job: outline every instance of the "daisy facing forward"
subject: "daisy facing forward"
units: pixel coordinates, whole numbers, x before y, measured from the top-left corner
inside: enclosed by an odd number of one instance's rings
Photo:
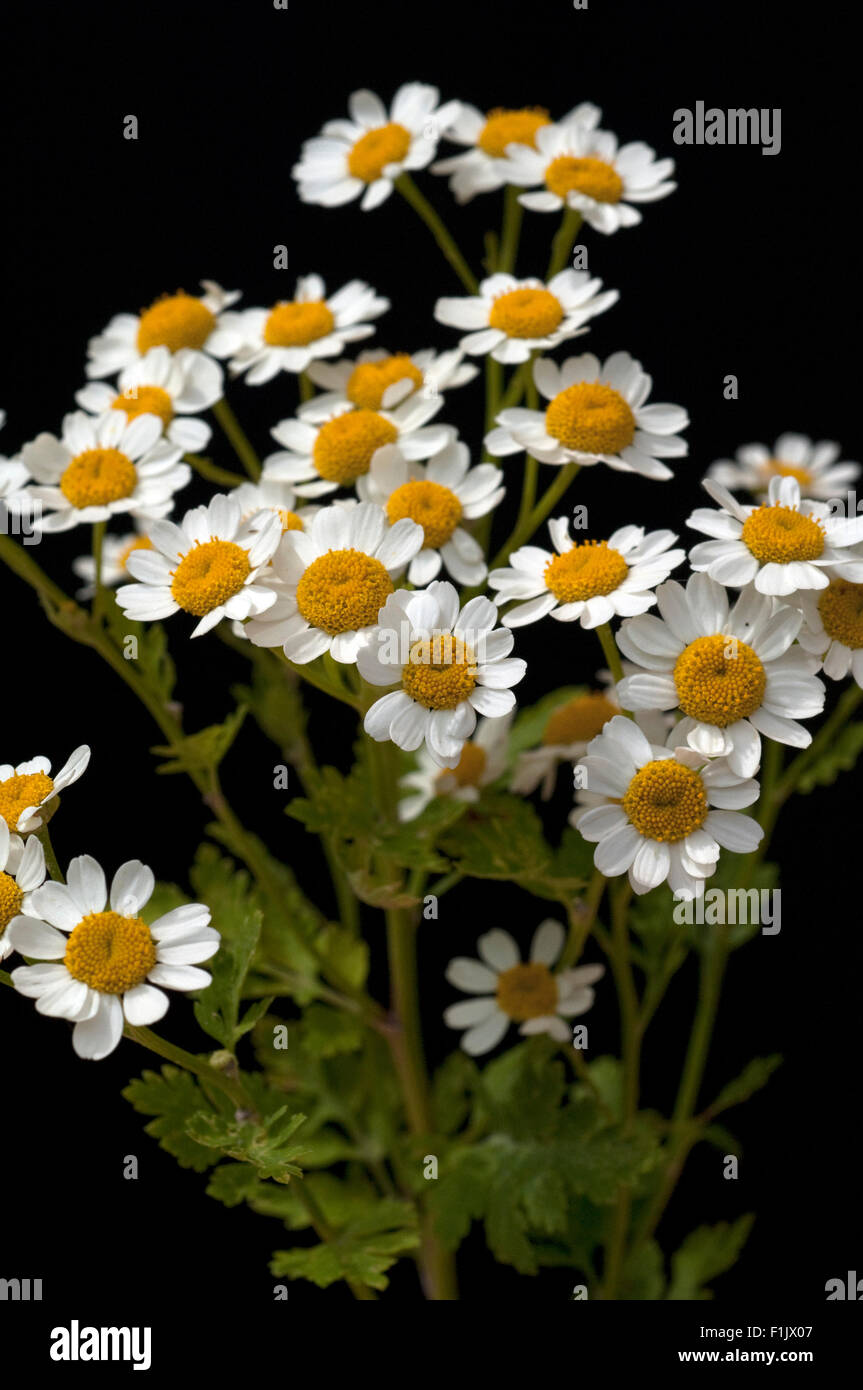
[[[753,804],[759,793],[758,782],[735,775],[725,758],[708,761],[693,749],[653,746],[633,720],[618,714],[591,743],[579,766],[585,769],[588,789],[575,794],[579,805],[569,818],[586,840],[596,843],[594,866],[608,878],[627,873],[634,892],[644,894],[667,880],[673,893],[687,897],[702,896],[705,879],[714,873],[721,848],[744,854],[756,849],[764,833],[755,819],[739,814],[739,808]]]
[[[373,630],[380,611],[394,590],[393,578],[402,572],[423,545],[422,529],[408,518],[389,526],[384,510],[373,503],[335,505],[319,510],[303,530],[286,531],[267,574],[275,604],[250,622],[244,632],[256,647],[281,648],[288,659],[303,665],[328,652],[339,662],[353,664],[362,645]]]
[[[210,631],[223,617],[241,621],[264,611],[276,601],[273,591],[256,583],[263,569],[271,560],[282,534],[280,519],[273,514],[259,529],[250,522],[242,524],[240,504],[233,496],[217,495],[207,504],[187,512],[180,526],[170,521],[155,522],[149,529],[152,550],[136,550],[127,560],[127,569],[136,582],[119,587],[116,600],[126,615],[143,623],[162,619],[182,610],[198,618],[192,638]]]
[[[746,490],[757,495],[766,492],[773,478],[787,476],[796,479],[803,494],[816,499],[829,500],[855,480],[860,472],[859,464],[851,462],[836,463],[840,450],[838,444],[827,440],[815,443],[802,434],[786,433],[777,440],[772,450],[761,444],[744,445],[738,449],[734,461],[725,459],[716,461],[708,471],[708,477],[731,491]]]
[[[500,486],[501,470],[491,463],[469,467],[469,450],[465,444],[454,440],[424,465],[408,462],[395,445],[378,450],[368,474],[358,480],[357,491],[362,498],[377,502],[383,506],[391,524],[407,516],[423,528],[423,549],[412,559],[407,575],[408,581],[419,588],[437,577],[443,565],[457,582],[464,585],[476,585],[484,581],[487,571],[483,549],[461,522],[474,520],[490,512],[503,498],[506,489]]]
[[[21,461],[36,481],[28,493],[49,511],[40,520],[43,532],[62,532],[79,525],[106,521],[116,514],[151,520],[166,516],[171,509],[175,492],[188,484],[192,472],[187,464],[179,462],[182,448],[162,437],[162,419],[150,413],[131,419],[122,411],[110,409],[94,419],[80,410],[64,417],[61,439],[44,432],[21,450]]]
[[[614,616],[630,616],[644,612],[656,602],[653,591],[685,557],[683,549],[668,549],[678,537],[668,530],[645,533],[642,527],[626,526],[615,531],[607,541],[575,541],[569,535],[569,519],[562,517],[550,520],[549,530],[556,554],[532,545],[522,547],[511,554],[509,567],[490,572],[489,586],[499,591],[499,602],[526,600],[515,604],[501,620],[508,627],[522,626],[549,615],[564,623],[579,620],[583,628],[592,629],[606,623]]]
[[[509,167],[506,157],[509,146],[515,144],[535,150],[538,131],[552,124],[548,111],[540,107],[516,109],[496,108],[485,114],[469,104],[461,103],[459,114],[444,133],[449,141],[470,147],[466,152],[437,162],[432,167],[432,173],[451,176],[449,186],[458,203],[465,203],[478,194],[495,190],[509,182]],[[602,112],[590,103],[582,103],[561,119],[561,126],[575,121],[590,129],[597,126]]]
[[[509,630],[495,627],[498,610],[485,596],[470,600],[460,612],[457,590],[448,582],[434,581],[426,590],[413,592],[400,590],[392,594],[379,614],[378,624],[357,656],[358,671],[365,680],[375,686],[400,686],[375,702],[365,715],[364,730],[377,742],[389,740],[408,752],[425,744],[438,767],[457,768],[464,744],[474,732],[478,713],[492,718],[509,713],[516,702],[510,688],[524,677],[526,662],[509,656],[514,640]]]
[[[459,344],[463,352],[476,355],[490,353],[494,359],[505,364],[517,364],[527,361],[533,351],[553,349],[563,342],[587,331],[586,322],[617,302],[618,291],[601,292],[602,281],[581,270],[564,269],[547,283],[533,278],[520,280],[509,274],[497,273],[481,282],[478,297],[439,298],[433,311],[438,321],[449,326],[469,331]]]
[[[10,831],[25,834],[38,830],[53,814],[56,807],[51,804],[61,791],[78,780],[87,768],[90,758],[90,746],[82,745],[76,748],[56,775],[51,777],[51,763],[47,758],[40,756],[18,765],[0,764],[0,816]]]
[[[539,191],[522,194],[518,202],[534,211],[555,213],[566,207],[581,214],[586,224],[605,234],[640,223],[642,214],[630,204],[656,201],[670,194],[677,186],[669,180],[675,169],[672,159],[656,160],[653,149],[639,141],[618,148],[617,136],[576,120],[540,127],[535,136],[536,149],[513,145],[507,151],[505,181],[521,186],[542,186]]]
[[[850,673],[857,685],[863,688],[863,584],[840,578],[831,578],[828,587],[817,594],[799,594],[795,600],[802,610],[804,624],[797,638],[804,650],[816,656],[825,676],[832,680],[842,680]]]
[[[398,813],[400,821],[413,821],[435,797],[446,796],[461,802],[474,803],[479,799],[481,789],[496,782],[505,771],[508,753],[508,736],[513,717],[509,714],[498,718],[480,720],[473,738],[464,744],[458,764],[454,769],[442,771],[424,747],[419,750],[416,769],[404,775],[399,784],[407,793],[399,800]]]
[[[218,326],[219,315],[240,298],[240,291],[226,291],[213,281],[201,281],[204,292],[201,296],[192,296],[182,291],[162,296],[138,315],[121,313],[112,319],[103,333],[92,338],[88,344],[87,376],[91,379],[113,375],[147,354],[155,346],[165,346],[171,354],[187,349],[197,352],[210,351],[210,341]]]
[[[593,986],[605,973],[603,965],[590,965],[553,972],[551,968],[563,950],[566,935],[562,924],[547,918],[537,929],[532,940],[529,961],[522,963],[516,941],[506,932],[497,928],[481,936],[477,943],[481,961],[459,956],[451,961],[445,973],[448,983],[477,997],[448,1006],[443,1019],[449,1027],[466,1030],[461,1039],[461,1048],[472,1056],[492,1050],[503,1038],[511,1023],[517,1023],[522,1036],[544,1033],[563,1043],[572,1039],[572,1025],[566,1021],[589,1011],[595,999]]]
[[[153,871],[136,859],[123,864],[114,876],[109,897],[104,872],[93,858],[84,854],[70,861],[66,884],[50,882],[35,890],[28,901],[29,916],[16,916],[7,929],[13,949],[42,963],[17,968],[11,975],[17,991],[36,1000],[37,1012],[74,1022],[73,1047],[79,1057],[98,1060],[112,1052],[120,1041],[125,1023],[139,1027],[152,1025],[164,1016],[169,1002],[163,988],[185,991],[206,988],[212,976],[197,966],[217,953],[220,934],[209,925],[210,910],[197,902],[178,907],[148,924],[139,916],[154,892]]]
[[[9,923],[19,914],[28,912],[31,893],[43,883],[46,874],[44,852],[40,840],[34,835],[29,836],[26,841],[17,835],[11,835],[5,820],[0,817],[0,960],[5,959],[14,949],[6,933]]]
[[[157,346],[124,368],[118,379],[118,389],[111,388],[105,382],[92,381],[75,395],[76,402],[87,413],[98,416],[109,410],[123,411],[130,421],[145,413],[156,416],[161,420],[165,437],[180,450],[196,453],[207,446],[212,430],[203,420],[189,418],[209,408],[222,397],[223,375],[219,364],[203,354],[184,349],[172,354],[166,346]]]
[[[740,587],[753,583],[760,593],[785,597],[801,590],[825,589],[830,582],[824,568],[831,566],[838,577],[863,581],[863,561],[849,548],[863,540],[863,517],[845,518],[831,515],[826,503],[802,499],[796,478],[775,476],[769,484],[768,501],[757,506],[739,504],[726,489],[707,477],[701,484],[721,509],[696,508],[686,524],[714,538],[694,545],[689,557],[693,570],[706,572],[721,584]]]
[[[387,352],[383,349],[367,349],[359,354],[356,361],[344,360],[334,363],[320,361],[309,364],[308,377],[324,391],[314,401],[315,408],[327,416],[351,406],[372,410],[392,408],[416,393],[431,397],[468,383],[476,377],[479,369],[463,361],[463,353],[458,349],[440,353],[428,348],[412,354]]]
[[[689,426],[688,414],[679,406],[664,404],[645,405],[651,389],[651,379],[628,353],[616,352],[603,364],[591,353],[569,358],[559,365],[544,357],[534,362],[533,375],[537,388],[549,403],[544,412],[524,408],[506,409],[497,418],[498,427],[486,436],[486,448],[497,457],[526,451],[543,463],[592,465],[602,462],[619,471],[634,472],[653,479],[668,479],[673,473],[660,459],[686,456],[689,447],[677,432]]]
[[[352,280],[328,298],[323,278],[315,274],[298,279],[292,300],[281,301],[268,309],[252,309],[223,315],[218,331],[212,339],[210,350],[220,357],[230,357],[230,370],[233,375],[244,374],[250,386],[271,381],[280,371],[302,373],[314,359],[338,356],[348,344],[371,336],[375,329],[365,320],[377,318],[389,308],[389,302],[361,280]]]
[[[389,113],[378,96],[365,89],[354,92],[348,102],[350,119],[327,122],[320,136],[304,142],[301,158],[292,171],[297,183],[301,201],[335,207],[360,197],[362,210],[372,210],[390,196],[396,178],[403,172],[426,167],[434,157],[440,135],[459,113],[459,102],[440,104],[438,88],[417,82],[402,85],[395,94]]]
[[[796,719],[814,717],[824,708],[825,686],[812,673],[815,662],[799,647],[792,646],[803,622],[800,612],[748,588],[730,610],[727,590],[704,574],[694,574],[684,588],[674,580],[659,587],[656,596],[662,617],[648,615],[624,621],[616,637],[621,651],[644,670],[624,678],[617,689],[626,710],[669,710],[679,707],[684,717],[675,727],[675,737],[706,757],[727,757],[732,772],[741,777],[754,777],[761,760],[761,734],[801,749],[811,744],[811,735]]]

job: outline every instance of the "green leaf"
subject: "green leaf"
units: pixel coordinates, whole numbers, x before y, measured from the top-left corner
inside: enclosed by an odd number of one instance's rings
[[[635,1301],[660,1301],[663,1297],[665,1286],[665,1276],[662,1253],[658,1243],[652,1239],[641,1243],[626,1259],[623,1266],[619,1297],[624,1300]]]
[[[754,1215],[743,1216],[733,1223],[723,1223],[713,1226],[702,1226],[688,1236],[671,1260],[671,1279],[666,1298],[671,1301],[702,1300],[712,1298],[712,1293],[704,1285],[732,1267],[737,1260],[754,1222]]]
[[[255,1168],[245,1163],[220,1164],[214,1170],[206,1189],[207,1194],[228,1207],[234,1207],[248,1200],[261,1184]]]
[[[234,742],[247,712],[245,707],[240,707],[227,716],[222,724],[213,725],[177,740],[174,744],[154,746],[151,751],[167,759],[157,770],[160,774],[171,774],[183,772],[196,773],[216,770]]]
[[[212,981],[195,1003],[195,1015],[201,1027],[229,1050],[233,1050],[239,1037],[250,1029],[267,1009],[267,1000],[254,1004],[240,1022],[240,994],[260,936],[263,916],[257,897],[251,888],[248,874],[238,869],[212,846],[205,845],[200,848],[190,875],[193,886],[201,901],[208,904],[212,913],[212,924],[221,934],[221,947],[211,962]]]
[[[534,880],[543,876],[551,861],[551,851],[544,838],[540,819],[533,807],[520,798],[502,793],[483,798],[480,802],[470,806],[456,829],[443,835],[440,846],[464,875],[480,878],[515,880]]]
[[[745,1101],[752,1095],[766,1085],[773,1073],[782,1064],[782,1058],[778,1053],[769,1056],[756,1058],[749,1062],[739,1076],[724,1086],[715,1100],[707,1109],[711,1116]]]
[[[476,1092],[479,1082],[480,1074],[476,1063],[459,1048],[449,1056],[435,1074],[433,1082],[432,1097],[435,1127],[444,1134],[451,1135],[460,1129],[470,1113],[471,1099]]]
[[[139,1113],[156,1117],[145,1126],[145,1132],[155,1138],[161,1147],[174,1156],[181,1166],[202,1172],[218,1161],[218,1155],[192,1138],[187,1131],[189,1120],[207,1107],[207,1099],[194,1076],[169,1065],[161,1067],[161,1074],[148,1070],[143,1073],[141,1078],[132,1080],[122,1093]]]
[[[270,652],[249,645],[249,655],[252,662],[252,686],[234,686],[231,692],[239,704],[247,707],[260,728],[280,750],[289,764],[302,763],[304,755],[303,742],[306,724],[306,716],[299,688],[299,678],[285,666],[273,659]]]
[[[287,1114],[287,1106],[283,1106],[259,1122],[202,1113],[195,1115],[188,1121],[187,1132],[199,1144],[219,1151],[224,1155],[252,1165],[262,1178],[273,1178],[278,1182],[289,1183],[291,1176],[301,1176],[302,1171],[295,1161],[303,1155],[303,1145],[289,1143],[296,1131],[307,1120],[304,1114]]]
[[[303,1046],[321,1058],[329,1058],[339,1054],[359,1051],[363,1045],[365,1037],[365,1028],[356,1016],[320,1003],[311,1003],[303,1013]]]
[[[579,889],[585,886],[594,873],[593,856],[595,846],[588,843],[574,827],[565,827],[559,848],[555,851],[542,877],[525,883],[525,887],[537,895],[559,901],[566,901]]]
[[[809,766],[803,772],[798,781],[796,789],[803,793],[809,793],[818,786],[826,786],[832,784],[842,772],[852,770],[863,749],[863,722],[856,722],[845,725]]]
[[[106,595],[106,600],[102,611],[110,636],[125,658],[134,662],[135,668],[142,677],[148,688],[166,702],[170,700],[176,681],[176,670],[169,653],[165,627],[160,623],[142,624],[134,621],[124,614],[118,605],[114,594]],[[135,640],[134,647],[129,642],[130,637]]]
[[[332,1240],[311,1247],[275,1251],[270,1266],[273,1275],[305,1279],[322,1289],[342,1279],[363,1283],[379,1291],[388,1287],[386,1273],[402,1255],[414,1250],[419,1244],[415,1210],[411,1204],[394,1199],[381,1198],[353,1217],[336,1231]]]

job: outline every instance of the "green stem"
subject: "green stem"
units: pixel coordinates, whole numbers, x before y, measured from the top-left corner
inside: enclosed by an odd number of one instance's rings
[[[498,568],[505,564],[511,553],[531,537],[539,526],[546,518],[563,495],[577,474],[580,466],[574,463],[558,467],[556,479],[543,494],[520,524],[517,523],[513,532],[507,541],[490,563],[489,569]]]
[[[306,371],[299,373],[299,392],[300,402],[304,403],[311,399],[315,393],[314,385]]]
[[[255,1107],[238,1078],[214,1067],[202,1059],[162,1038],[147,1027],[138,1027],[127,1023],[124,1032],[127,1037],[153,1053],[195,1075],[208,1084],[218,1088],[229,1097],[237,1109],[254,1113]]]
[[[394,185],[427,226],[444,256],[470,294],[477,294],[479,286],[466,261],[438,213],[429,202],[409,174],[404,172],[395,179]]]
[[[286,658],[281,648],[272,648],[272,653],[296,675],[315,688],[347,705],[356,710],[361,711],[361,705],[357,698],[344,688],[338,688],[326,675],[314,668],[312,664],[297,664]]]
[[[51,839],[48,825],[44,824],[37,832],[37,836],[43,847],[45,861],[50,877],[56,882],[65,883],[65,879],[58,862]]]
[[[261,466],[256,453],[227,401],[223,396],[213,407],[214,414],[241,462],[252,480],[257,481],[261,474]]]
[[[552,254],[546,274],[546,281],[550,280],[565,267],[569,259],[571,251],[583,220],[580,212],[567,207],[564,211],[561,223],[552,243]]]
[[[502,272],[514,272],[515,268],[523,213],[523,209],[518,200],[521,190],[511,184],[505,188],[500,250],[497,262],[497,269]]]
[[[245,476],[219,467],[206,458],[188,453],[184,455],[184,460],[202,477],[208,481],[232,489],[247,481]]]
[[[621,658],[609,623],[599,625],[596,630],[604,655],[613,679],[616,685],[622,680],[624,675]],[[629,711],[624,711],[629,717],[633,717]]]
[[[594,869],[591,879],[584,897],[569,908],[569,918],[570,928],[568,938],[558,964],[558,969],[572,968],[580,958],[586,942],[594,926],[598,910],[607,881],[599,870]]]

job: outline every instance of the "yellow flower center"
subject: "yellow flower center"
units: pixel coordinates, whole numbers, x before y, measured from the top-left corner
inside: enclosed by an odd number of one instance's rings
[[[558,1002],[557,987],[553,976],[546,964],[536,962],[516,965],[498,975],[496,996],[498,1007],[514,1022],[524,1022],[533,1018],[549,1016],[554,1013]]]
[[[409,152],[411,141],[410,132],[399,123],[391,122],[367,132],[355,142],[348,156],[348,168],[351,176],[369,184],[379,179],[386,165],[401,162]]]
[[[294,512],[280,507],[278,511],[281,520],[283,533],[292,530],[297,530],[302,531],[305,529],[303,520]]]
[[[824,531],[817,521],[792,508],[780,504],[772,505],[759,506],[747,518],[742,527],[742,540],[752,554],[761,564],[774,563],[783,564],[795,561],[808,561],[816,559],[822,554],[824,543]]]
[[[585,541],[574,546],[563,554],[555,555],[545,567],[544,582],[558,601],[564,603],[584,601],[596,596],[609,594],[621,584],[628,574],[628,566],[621,554],[605,542]]]
[[[381,608],[395,588],[390,575],[379,560],[355,549],[329,550],[312,562],[305,571],[297,587],[296,600],[299,611],[308,623],[332,636],[361,629],[374,623]]]
[[[91,506],[103,506],[130,496],[134,492],[137,482],[137,472],[133,463],[124,453],[112,448],[97,448],[86,450],[72,459],[64,471],[59,484],[61,491],[73,507],[82,509]]]
[[[414,700],[429,710],[454,709],[467,698],[475,686],[477,670],[476,659],[471,649],[453,634],[437,632],[432,638],[418,641],[411,647],[408,663],[402,667],[402,688]]]
[[[623,182],[615,169],[605,161],[592,157],[578,158],[564,155],[554,159],[545,171],[545,179],[548,189],[562,199],[570,192],[578,192],[602,203],[616,203],[620,201],[623,191]]]
[[[598,382],[581,382],[564,389],[547,406],[545,418],[547,432],[565,447],[579,452],[610,455],[617,454],[633,442],[636,426],[632,410],[622,395],[611,387]]]
[[[20,911],[23,900],[23,892],[12,876],[0,870],[0,937],[9,923]]]
[[[515,143],[536,148],[535,139],[537,131],[551,122],[548,112],[541,108],[514,110],[498,108],[489,112],[484,126],[477,140],[477,146],[490,156],[496,158],[504,157],[508,144]]]
[[[173,403],[170,394],[160,387],[152,386],[138,386],[134,388],[135,395],[119,394],[112,403],[112,409],[123,410],[131,421],[144,413],[158,416],[162,421],[164,429],[170,424],[174,416]]]
[[[373,410],[359,409],[338,416],[322,425],[318,432],[313,449],[313,460],[316,470],[323,479],[345,485],[349,484],[368,471],[374,454],[380,447],[397,442],[398,433],[397,427]]]
[[[129,542],[119,554],[117,560],[118,568],[126,572],[129,557],[134,552],[138,550],[148,550],[153,549],[152,543],[147,536],[138,536]]]
[[[11,831],[15,831],[21,814],[27,807],[38,807],[54,790],[53,780],[46,774],[39,772],[27,774],[14,774],[0,784],[0,813]]]
[[[546,746],[556,746],[589,741],[601,731],[607,721],[620,712],[607,696],[597,691],[572,699],[554,711],[549,718],[542,736],[542,744]]]
[[[203,543],[195,542],[194,547],[181,560],[173,574],[171,589],[172,596],[184,611],[201,618],[242,590],[251,569],[247,551],[235,543],[214,539]]]
[[[201,349],[214,329],[216,321],[214,315],[200,299],[181,292],[175,295],[162,297],[149,308],[141,313],[137,337],[137,349],[143,356],[151,347],[165,345],[173,354],[184,348]]]
[[[384,394],[388,387],[407,378],[411,381],[413,391],[423,384],[423,375],[408,354],[394,354],[379,360],[359,363],[354,368],[348,380],[346,391],[347,398],[357,407],[375,411],[381,408]]]
[[[100,992],[118,996],[142,983],[156,963],[156,950],[148,925],[139,917],[125,917],[111,910],[85,916],[71,932],[63,961],[70,974]]]
[[[486,766],[487,759],[485,750],[474,742],[467,742],[463,747],[459,761],[455,768],[442,772],[436,779],[437,794],[445,794],[456,789],[479,786]]]
[[[830,638],[853,650],[863,649],[863,584],[840,579],[832,581],[827,589],[821,591],[818,601],[819,612],[825,631]]]
[[[391,524],[403,518],[409,518],[424,528],[423,548],[437,549],[449,540],[462,516],[462,505],[455,493],[443,485],[427,480],[411,480],[395,489],[386,502],[386,511]]]
[[[677,842],[701,827],[707,817],[709,808],[702,780],[698,773],[669,757],[652,761],[641,768],[632,779],[622,800],[622,806],[631,823],[642,836],[657,841]]]
[[[690,643],[677,658],[673,673],[680,707],[684,714],[694,719],[723,728],[754,713],[762,702],[766,685],[766,674],[761,661],[752,648],[744,642],[721,634],[701,637]]]
[[[787,476],[795,478],[803,490],[813,482],[813,476],[809,469],[801,466],[789,464],[777,459],[770,459],[762,466],[768,477],[777,476]]]
[[[494,302],[489,318],[490,327],[497,329],[514,338],[537,338],[549,335],[558,327],[564,316],[563,308],[555,295],[545,289],[531,288],[520,288],[501,295]]]
[[[280,347],[304,346],[318,339],[325,337],[333,330],[335,319],[325,301],[286,302],[279,302],[271,311],[264,327],[263,336],[266,343]]]

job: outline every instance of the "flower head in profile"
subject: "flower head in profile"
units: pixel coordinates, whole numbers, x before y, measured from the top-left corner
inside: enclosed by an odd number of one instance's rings
[[[129,617],[142,622],[157,621],[182,610],[199,619],[191,635],[197,637],[212,629],[224,618],[242,621],[263,612],[275,602],[274,592],[257,582],[262,570],[272,558],[283,532],[279,518],[272,514],[261,527],[242,521],[240,504],[234,496],[216,495],[210,502],[187,513],[179,526],[169,521],[156,522],[148,529],[153,548],[135,550],[127,559],[127,569],[135,581],[117,589],[117,603]]]
[[[52,778],[50,761],[42,755],[15,766],[0,763],[0,817],[10,831],[25,834],[38,830],[51,817],[56,807],[52,804],[59,793],[79,779],[87,768],[90,757],[90,746],[82,745],[76,748],[59,771]]]
[[[490,354],[497,361],[507,364],[523,363],[537,350],[549,351],[565,341],[586,332],[588,321],[615,303],[619,296],[617,291],[601,292],[602,281],[581,270],[564,269],[547,283],[534,278],[518,279],[511,274],[496,273],[481,282],[478,296],[439,299],[435,306],[435,317],[439,322],[467,331],[460,344],[461,350],[474,355]]]
[[[465,742],[473,735],[478,714],[495,717],[509,713],[516,703],[511,688],[524,677],[526,662],[509,656],[514,641],[510,630],[495,627],[498,608],[486,597],[473,598],[460,611],[457,590],[446,581],[435,581],[422,591],[398,590],[390,596],[379,614],[378,623],[356,658],[361,677],[374,686],[399,686],[376,701],[365,715],[364,727],[369,736],[379,742],[390,740],[406,751],[414,751],[424,743],[437,767],[457,768]]]
[[[92,381],[76,394],[76,403],[89,414],[99,416],[110,410],[124,412],[129,421],[145,414],[156,416],[161,420],[165,438],[180,450],[193,453],[205,448],[211,438],[211,428],[206,422],[194,418],[221,398],[223,391],[222,368],[209,356],[185,348],[173,354],[163,345],[154,347],[122,369],[115,389],[100,381]]]
[[[162,1018],[169,1006],[164,988],[186,991],[206,988],[212,976],[198,964],[211,958],[219,948],[220,934],[210,926],[210,910],[196,902],[173,909],[148,925],[140,915],[156,887],[152,870],[136,859],[123,864],[113,878],[109,894],[103,870],[94,858],[84,855],[70,861],[66,884],[48,881],[30,895],[27,914],[15,917],[7,929],[14,950],[41,963],[19,967],[11,973],[17,991],[35,1000],[38,1013],[73,1021],[73,1047],[79,1057],[99,1060],[114,1051],[127,1024],[146,1027]]]
[[[463,361],[463,353],[458,349],[438,353],[433,349],[424,349],[412,354],[401,352],[392,353],[382,349],[367,349],[359,353],[356,361],[344,359],[336,362],[321,360],[310,364],[307,375],[324,392],[314,400],[314,407],[325,417],[351,407],[373,410],[390,409],[417,393],[428,399],[467,383],[476,378],[479,368]]]
[[[401,821],[413,821],[436,797],[446,796],[461,802],[472,803],[478,800],[482,789],[498,781],[506,769],[508,750],[508,736],[513,717],[511,713],[497,718],[480,718],[473,737],[464,744],[459,761],[455,768],[442,771],[424,746],[420,748],[417,758],[417,767],[403,776],[399,782],[405,793],[399,801],[398,814]]]
[[[506,409],[497,418],[498,427],[486,436],[486,448],[497,457],[526,451],[542,463],[592,465],[602,462],[619,471],[634,472],[653,479],[669,479],[673,473],[660,459],[684,457],[688,451],[686,441],[677,433],[689,424],[687,412],[677,405],[646,403],[653,383],[637,361],[625,352],[616,352],[603,364],[591,353],[566,359],[561,366],[547,358],[537,359],[532,370],[536,386],[549,403],[543,412],[524,408]]]
[[[211,351],[210,343],[218,327],[220,315],[240,298],[240,291],[226,291],[213,281],[201,281],[204,293],[199,296],[190,295],[181,290],[161,297],[137,315],[127,313],[116,315],[102,333],[92,338],[88,344],[87,377],[92,378],[111,376],[143,357],[154,347],[164,346],[173,354],[185,349],[198,353]]]
[[[461,103],[459,114],[444,133],[447,139],[468,148],[465,152],[439,161],[432,166],[432,173],[451,176],[448,184],[458,203],[464,204],[479,194],[496,190],[511,181],[511,170],[507,155],[510,146],[523,146],[530,150],[537,150],[537,133],[553,124],[548,111],[540,107],[514,109],[496,108],[484,113],[468,103]],[[590,130],[596,127],[601,116],[600,109],[589,103],[581,103],[562,118],[560,124],[565,125],[575,122]]]
[[[293,169],[301,201],[330,207],[339,206],[360,197],[363,211],[377,207],[391,194],[395,179],[402,173],[426,167],[434,157],[440,136],[458,115],[459,102],[440,104],[438,88],[413,81],[398,88],[389,111],[376,94],[366,89],[355,91],[348,101],[349,119],[338,119],[326,123],[320,135],[305,142],[300,160]]]
[[[823,674],[830,680],[842,680],[850,674],[858,686],[863,687],[863,583],[831,576],[827,587],[816,593],[800,593],[793,602],[802,610],[803,625],[798,635],[799,644],[805,651],[814,655]]]
[[[737,450],[734,461],[726,459],[716,461],[708,470],[708,476],[723,487],[731,491],[745,490],[756,495],[767,493],[773,477],[792,477],[798,482],[802,495],[822,500],[830,500],[855,480],[860,473],[860,464],[846,461],[837,463],[840,451],[839,445],[831,441],[814,442],[801,434],[787,433],[778,438],[772,449],[759,443],[742,446]]]
[[[25,840],[17,835],[11,834],[5,820],[0,817],[0,960],[5,959],[14,949],[5,929],[16,916],[28,912],[32,892],[44,882],[46,872],[43,846],[36,835],[31,835]]]
[[[445,974],[449,984],[476,997],[448,1006],[443,1017],[449,1027],[465,1030],[461,1039],[461,1048],[470,1055],[479,1055],[494,1049],[514,1022],[522,1035],[546,1034],[563,1043],[572,1040],[572,1025],[567,1020],[584,1014],[595,1001],[593,986],[605,973],[602,964],[552,971],[565,945],[565,929],[556,921],[548,918],[535,930],[528,961],[522,962],[516,941],[507,932],[495,928],[478,939],[479,961],[460,956],[451,961]]]

